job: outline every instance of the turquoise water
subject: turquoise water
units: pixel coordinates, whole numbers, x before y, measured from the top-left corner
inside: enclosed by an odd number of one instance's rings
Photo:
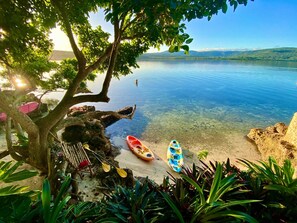
[[[232,147],[231,135],[244,138],[251,128],[257,127],[261,128],[273,125],[277,122],[284,122],[288,124],[292,116],[297,110],[297,69],[295,64],[277,63],[259,64],[219,61],[164,61],[160,62],[150,61],[143,61],[139,63],[141,69],[136,69],[133,74],[123,77],[119,80],[113,79],[109,94],[111,101],[107,104],[98,104],[96,109],[107,110],[118,109],[128,105],[137,105],[137,110],[133,120],[122,120],[108,128],[107,132],[111,137],[116,136],[125,137],[127,133],[155,143],[176,138],[190,148],[193,143],[199,147]],[[137,78],[138,86],[134,83]],[[95,84],[92,88],[96,91]],[[100,78],[96,84],[100,83]]]

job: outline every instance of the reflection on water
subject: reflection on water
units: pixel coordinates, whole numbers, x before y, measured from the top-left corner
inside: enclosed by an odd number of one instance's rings
[[[137,111],[133,120],[123,120],[108,128],[108,133],[112,136],[125,136],[130,134],[155,143],[169,141],[174,138],[180,141],[183,146],[192,150],[197,150],[201,148],[210,150],[210,155],[244,157],[248,156],[258,158],[254,148],[244,137],[252,127],[266,127],[280,121],[288,124],[293,114],[297,109],[297,71],[296,66],[291,66],[287,63],[257,64],[217,61],[171,61],[153,62],[140,62],[140,69],[135,70],[134,74],[124,77],[119,80],[113,80],[109,95],[112,101],[108,104],[97,104],[97,109],[107,110],[116,109],[129,105],[137,104]],[[96,93],[96,84],[92,88]],[[99,78],[97,83],[101,82]],[[137,87],[135,83],[137,79]]]

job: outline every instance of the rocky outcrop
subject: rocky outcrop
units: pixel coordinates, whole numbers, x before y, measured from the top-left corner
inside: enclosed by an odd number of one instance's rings
[[[297,159],[296,161],[297,155],[297,113],[295,113],[288,127],[283,123],[278,123],[273,126],[268,127],[265,129],[261,129],[257,128],[251,129],[247,137],[253,142],[257,145],[258,149],[261,154],[263,160],[267,160],[269,156],[274,157],[280,164],[286,159],[290,159],[293,165],[293,166],[297,167]]]
[[[295,146],[296,149],[297,147],[297,113],[295,113],[290,123],[286,134],[284,138],[285,141],[289,142]]]

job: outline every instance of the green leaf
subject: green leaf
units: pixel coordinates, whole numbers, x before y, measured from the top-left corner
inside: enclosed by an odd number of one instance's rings
[[[190,38],[186,40],[185,43],[188,44],[192,43],[193,39],[194,38]]]
[[[185,223],[185,222],[181,213],[177,207],[173,202],[169,196],[165,193],[164,192],[160,192],[162,196],[163,196],[165,200],[169,205],[172,209],[178,218],[179,220],[179,222],[184,223]]]
[[[181,48],[186,52],[190,51],[189,50],[189,46],[187,45],[182,45]]]
[[[59,217],[59,215],[61,212],[65,207],[68,202],[71,198],[71,196],[66,196],[66,197],[61,200],[63,201],[60,201],[58,205],[53,207],[52,214],[50,218],[51,219],[51,223],[53,223],[57,222],[57,220]]]
[[[258,223],[258,221],[254,218],[247,214],[239,211],[231,210],[226,210],[210,215],[209,215],[201,220],[200,222],[201,222],[205,223],[214,221],[215,223],[215,220],[220,220],[225,218],[229,216],[230,217],[234,217],[232,218],[243,220],[250,223]]]
[[[66,177],[62,185],[61,186],[61,187],[57,196],[55,199],[54,204],[54,208],[58,206],[59,202],[63,199],[62,198],[69,188],[69,187],[71,183],[71,177],[67,176],[69,177]]]
[[[38,173],[37,171],[23,170],[20,171],[16,173],[12,174],[5,179],[4,182],[8,183],[12,182],[19,181],[30,178],[37,175]]]
[[[222,12],[225,13],[227,12],[228,7],[225,1],[222,6]]]
[[[171,53],[174,53],[175,51],[175,46],[173,45],[171,46],[170,46],[168,51]]]
[[[2,181],[6,182],[6,180],[9,176],[15,172],[18,167],[22,165],[22,162],[17,162],[11,167],[10,167],[12,163],[12,161],[11,161],[9,162],[8,162],[2,166],[1,170],[2,170],[0,174],[1,180],[4,180]]]
[[[205,199],[202,188],[197,184],[194,180],[187,176],[182,174],[181,177],[185,180],[189,182],[196,190],[199,193],[201,204],[204,204],[205,203]]]
[[[215,202],[218,198],[220,195],[217,194],[218,190],[219,190],[222,174],[222,165],[219,163],[217,166],[217,167],[213,181],[210,189],[209,196],[206,202],[209,203]]]
[[[43,209],[43,218],[46,223],[50,222],[50,205],[51,199],[50,184],[48,180],[49,179],[45,179],[43,183],[42,192],[41,196]]]
[[[25,193],[28,188],[29,187],[23,186],[19,186],[11,185],[13,186],[8,186],[1,188],[0,189],[0,197],[3,196],[11,195],[16,194]]]

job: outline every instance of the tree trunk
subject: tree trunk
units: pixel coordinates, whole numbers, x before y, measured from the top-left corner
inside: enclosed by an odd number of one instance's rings
[[[46,131],[39,129],[38,133],[36,134],[28,135],[29,141],[29,158],[28,163],[30,164],[42,172],[42,174],[47,174],[48,172],[48,141],[47,143],[48,137],[48,131]]]

